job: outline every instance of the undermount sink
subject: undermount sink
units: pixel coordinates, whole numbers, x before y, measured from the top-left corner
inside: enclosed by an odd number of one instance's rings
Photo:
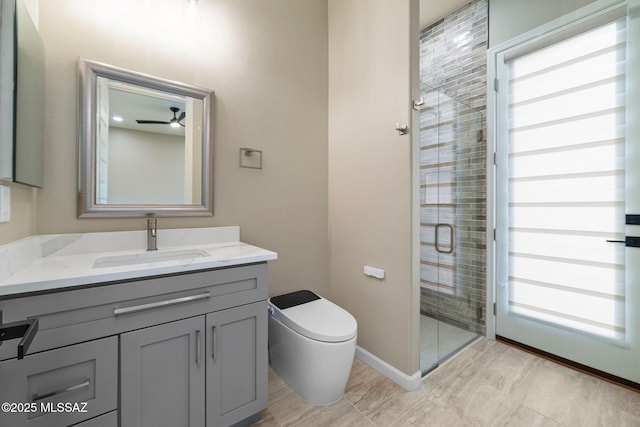
[[[180,250],[149,252],[122,255],[108,256],[97,258],[91,268],[103,268],[159,262],[192,259],[209,256],[208,252],[198,249],[185,249]]]

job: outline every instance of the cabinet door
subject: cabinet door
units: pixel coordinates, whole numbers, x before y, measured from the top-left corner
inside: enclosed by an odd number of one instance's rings
[[[184,427],[204,427],[205,368],[204,357],[204,316],[199,316],[143,329],[121,335],[121,376],[120,380],[121,394],[121,427],[154,427],[161,426]]]
[[[213,313],[207,315],[207,427],[228,426],[243,420],[265,409],[267,405],[268,390],[267,323],[267,303],[263,301]]]
[[[34,354],[27,355],[23,360],[14,359],[0,362],[0,402],[14,403],[0,412],[0,426],[12,426],[53,427],[68,426],[113,410],[117,409],[117,381],[118,345],[116,336]]]

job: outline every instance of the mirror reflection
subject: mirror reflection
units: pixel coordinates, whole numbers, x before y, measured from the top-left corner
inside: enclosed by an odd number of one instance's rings
[[[80,58],[79,64],[81,99],[80,169],[79,204],[79,216],[176,216],[212,214],[212,153],[210,128],[212,91],[114,67]]]
[[[39,33],[23,1],[16,1],[17,47],[16,72],[14,158],[14,181],[19,183],[42,188],[44,183],[44,151],[45,85],[45,57],[44,46]]]
[[[95,162],[96,172],[96,204],[201,204],[201,173],[200,160],[202,156],[201,140],[198,136],[201,126],[197,119],[202,116],[202,100],[130,84],[98,76],[97,102],[100,106],[97,122],[97,145]]]

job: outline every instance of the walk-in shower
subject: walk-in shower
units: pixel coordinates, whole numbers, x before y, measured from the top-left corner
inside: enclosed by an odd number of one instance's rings
[[[484,332],[485,282],[485,267],[484,263],[486,210],[485,147],[483,140],[483,118],[480,112],[422,83],[421,88],[422,105],[420,111],[420,310],[421,317],[420,364],[423,374],[434,368],[442,361]]]
[[[486,161],[485,115],[487,95],[486,66],[486,55],[488,44],[488,0],[471,0],[457,10],[442,18],[434,17],[432,23],[421,30],[419,43],[420,69],[420,95],[423,101],[419,114],[420,132],[419,136],[420,208],[420,368],[424,374],[478,336],[485,334],[486,278]]]

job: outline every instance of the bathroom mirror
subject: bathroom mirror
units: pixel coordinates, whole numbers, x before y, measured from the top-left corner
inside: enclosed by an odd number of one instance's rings
[[[0,5],[0,148],[0,178],[31,186],[42,188],[44,179],[43,163],[44,129],[45,61],[44,46],[37,27],[22,0],[1,0]]]
[[[8,0],[1,0],[0,3],[0,179],[9,180],[13,180],[13,135],[14,101],[14,77],[15,63],[14,59],[15,49],[14,41],[15,27],[15,2]]]
[[[213,91],[80,58],[78,62],[80,90],[79,130],[79,169],[78,214],[80,218],[92,217],[187,216],[209,216],[213,214],[212,203],[212,155]]]

